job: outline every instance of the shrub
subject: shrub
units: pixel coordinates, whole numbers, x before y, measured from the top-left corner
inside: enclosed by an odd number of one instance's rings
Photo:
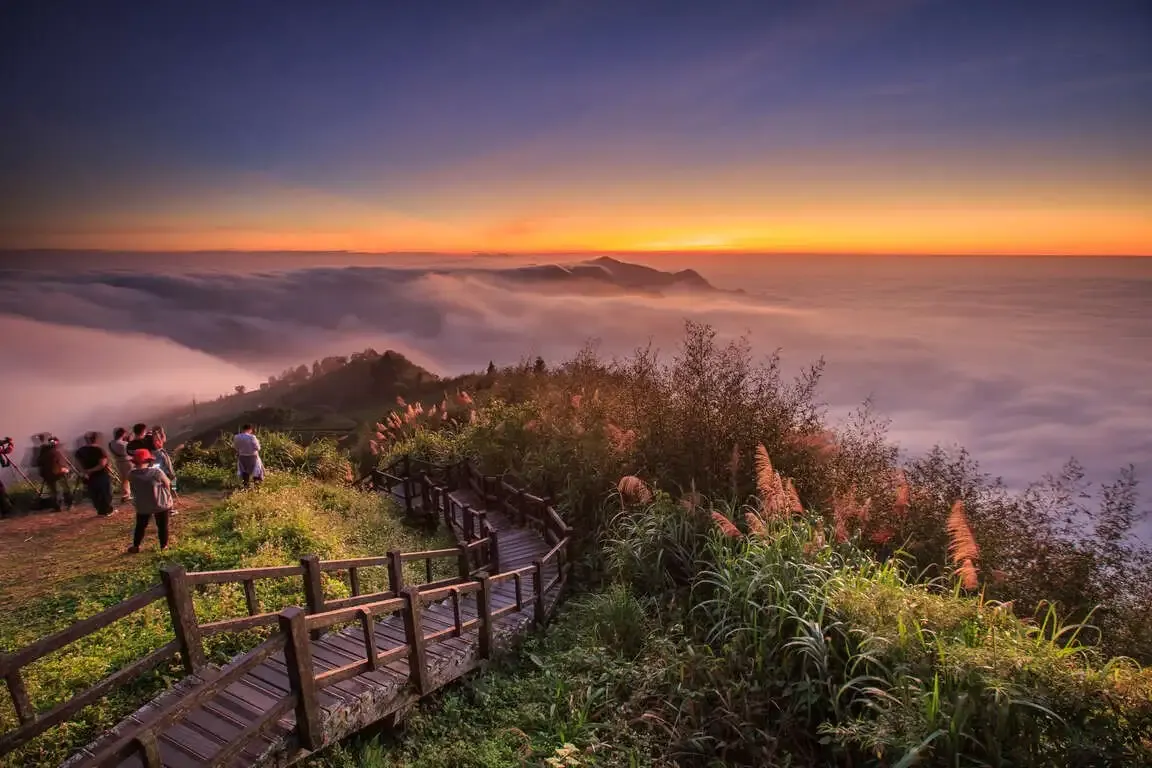
[[[228,489],[236,487],[238,483],[234,469],[222,467],[197,461],[185,461],[179,467],[177,476],[180,490],[187,491],[202,489]]]

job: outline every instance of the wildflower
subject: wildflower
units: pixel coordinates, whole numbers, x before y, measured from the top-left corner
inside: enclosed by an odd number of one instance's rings
[[[745,515],[745,520],[748,528],[751,533],[759,537],[763,538],[767,536],[767,529],[762,520],[755,514],[748,511]]]
[[[619,480],[617,487],[618,491],[624,499],[643,504],[651,503],[652,497],[651,492],[647,485],[638,477],[634,475],[626,475]]]
[[[724,535],[730,538],[741,538],[742,535],[738,528],[726,517],[721,513],[717,511],[712,511],[711,516],[717,526]]]

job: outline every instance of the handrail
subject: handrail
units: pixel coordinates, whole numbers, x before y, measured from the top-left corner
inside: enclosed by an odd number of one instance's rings
[[[304,573],[304,567],[298,566],[278,566],[228,570],[193,572],[187,574],[188,582],[193,585],[206,584],[215,584],[238,583],[246,580],[280,578],[299,576]]]
[[[322,743],[317,690],[407,657],[411,683],[421,695],[431,689],[424,647],[477,628],[481,659],[492,653],[494,620],[532,604],[536,623],[544,622],[550,610],[545,596],[564,584],[570,566],[566,557],[572,530],[546,500],[511,485],[501,477],[486,476],[468,460],[444,467],[403,456],[385,469],[404,464],[406,475],[397,479],[408,509],[418,495],[425,503],[424,511],[439,517],[464,540],[452,548],[323,561],[311,555],[292,565],[188,573],[178,564],[162,569],[162,583],[101,612],[12,653],[0,654],[0,671],[11,694],[20,725],[0,737],[0,755],[8,752],[178,654],[194,686],[111,741],[98,744],[82,766],[100,766],[138,751],[146,768],[160,765],[156,739],[165,728],[275,654],[284,649],[291,692],[232,738],[207,764],[222,765],[234,758],[248,741],[290,709],[296,708],[296,741],[305,749],[317,749]],[[175,639],[45,713],[34,712],[19,671],[32,662],[163,598],[167,601]],[[558,540],[546,554],[528,566],[507,570],[500,569],[498,533],[489,522],[486,509],[474,509],[450,497],[449,488],[462,482],[486,501],[504,504],[523,521],[528,520]],[[313,670],[310,643],[323,629],[354,622],[361,623],[365,659],[333,669]],[[199,623],[191,597],[195,586],[242,583],[249,616]],[[277,627],[263,643],[214,673],[207,666],[202,638],[269,625]],[[289,607],[277,612],[261,612],[254,585],[258,579],[301,578],[308,609]],[[405,644],[378,652],[373,633],[377,615],[401,613],[405,627]],[[388,567],[389,590],[365,594],[360,593],[359,568]],[[452,620],[426,633],[420,617],[424,606],[451,600]],[[348,571],[352,596],[326,599],[321,574]],[[515,602],[497,609],[492,606],[492,587],[510,581],[515,583]],[[422,560],[426,563],[426,583],[405,585],[403,563]],[[433,560],[455,558],[458,562],[457,575],[433,581]],[[461,600],[475,600],[477,616],[463,619]],[[556,575],[544,583],[544,568],[557,559]],[[447,477],[448,487],[432,479],[428,470]],[[530,602],[525,594],[529,576],[532,593]]]
[[[110,625],[115,621],[149,605],[165,596],[165,589],[163,585],[157,585],[146,591],[138,594],[97,614],[77,622],[66,628],[39,640],[15,652],[0,657],[0,674],[6,675],[81,638]]]
[[[435,559],[458,556],[459,552],[458,548],[447,548],[449,549],[432,550],[407,553],[402,553],[401,558],[404,562],[423,559]]]

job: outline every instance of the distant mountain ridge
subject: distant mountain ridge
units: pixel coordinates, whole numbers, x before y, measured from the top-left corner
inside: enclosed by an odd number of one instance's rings
[[[693,268],[670,272],[643,265],[627,262],[608,256],[569,264],[546,264],[517,267],[473,273],[493,275],[500,279],[524,283],[534,283],[558,288],[569,287],[587,289],[657,294],[675,292],[744,293],[715,287]]]

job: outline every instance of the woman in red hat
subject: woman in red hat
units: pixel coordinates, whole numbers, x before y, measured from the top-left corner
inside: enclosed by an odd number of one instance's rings
[[[144,447],[132,451],[131,459],[134,468],[129,474],[132,499],[136,509],[136,520],[133,535],[133,541],[128,553],[138,553],[148,525],[150,518],[155,517],[161,551],[167,548],[169,539],[168,523],[174,504],[171,482],[163,471],[155,464],[152,452]]]

